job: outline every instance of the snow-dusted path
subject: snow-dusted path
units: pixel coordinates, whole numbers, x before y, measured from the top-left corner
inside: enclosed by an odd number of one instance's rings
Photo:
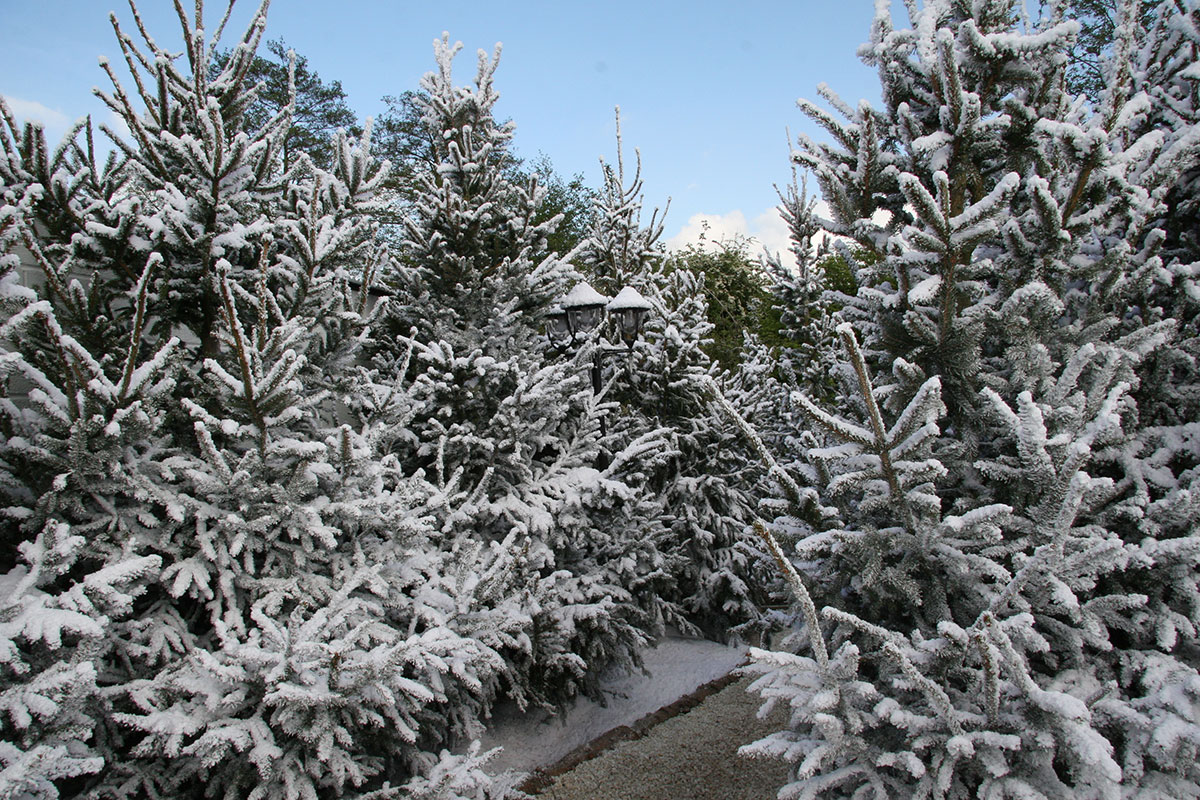
[[[759,698],[746,692],[747,678],[729,685],[729,673],[745,661],[746,648],[727,647],[702,640],[671,637],[643,655],[649,675],[617,675],[605,685],[606,706],[582,700],[558,720],[540,712],[523,714],[513,709],[499,709],[482,741],[484,750],[499,746],[505,748],[487,764],[493,775],[507,770],[539,776],[544,769],[557,773],[585,753],[589,759],[550,780],[535,780],[527,789],[540,788],[540,796],[557,800],[655,800],[659,798],[675,800],[770,800],[784,781],[787,767],[779,763],[751,761],[736,757],[736,748],[783,726],[784,717],[779,711],[764,723],[756,719]],[[615,733],[618,743],[590,759]],[[728,685],[712,693],[715,681]],[[680,706],[691,709],[673,716]]]
[[[483,751],[500,746],[504,749],[488,762],[488,771],[495,774],[505,771],[530,772],[554,765],[575,750],[622,726],[627,726],[695,691],[705,684],[725,676],[745,661],[747,648],[725,646],[701,639],[669,637],[643,653],[644,666],[649,675],[621,673],[604,682],[605,706],[582,698],[559,719],[543,711],[520,712],[514,707],[502,707],[496,710],[490,725],[481,739]]]
[[[787,766],[781,762],[745,759],[737,756],[737,747],[783,727],[786,716],[782,709],[776,709],[766,721],[756,719],[760,698],[745,691],[750,679],[745,677],[714,694],[689,711],[670,718],[650,729],[643,738],[622,742],[560,776],[540,791],[540,797],[550,800],[773,800],[787,778]]]

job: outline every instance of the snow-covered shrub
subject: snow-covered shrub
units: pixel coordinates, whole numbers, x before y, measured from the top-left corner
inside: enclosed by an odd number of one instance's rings
[[[496,750],[480,754],[478,743],[474,743],[465,754],[457,755],[442,750],[437,761],[421,775],[413,779],[402,787],[403,797],[415,800],[502,800],[527,797],[515,790],[513,778],[507,774],[496,778],[485,772],[483,766]]]

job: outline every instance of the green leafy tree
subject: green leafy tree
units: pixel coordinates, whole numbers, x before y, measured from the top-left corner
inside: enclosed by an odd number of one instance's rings
[[[319,166],[329,168],[334,154],[333,136],[340,128],[355,133],[359,121],[350,107],[340,81],[325,82],[309,65],[306,57],[293,52],[281,38],[266,42],[266,54],[258,53],[247,70],[246,79],[249,85],[262,83],[253,100],[246,108],[242,120],[243,129],[250,133],[260,128],[291,105],[291,124],[282,143],[280,154],[284,171],[291,167],[301,153],[307,154]],[[230,55],[226,53],[214,60],[214,69],[221,70]]]
[[[546,191],[535,217],[536,223],[558,218],[556,228],[547,238],[547,245],[550,250],[566,257],[574,252],[585,239],[591,228],[595,208],[596,190],[587,186],[583,175],[578,173],[568,178],[556,171],[549,157],[543,153],[532,161],[521,165],[520,169],[536,177]]]
[[[715,249],[695,244],[671,254],[667,269],[685,269],[703,277],[703,290],[707,308],[707,318],[712,327],[706,353],[723,367],[734,368],[740,361],[744,337],[748,333],[761,334],[770,324],[770,304],[769,278],[761,263],[750,255],[751,240],[741,237],[716,242]]]

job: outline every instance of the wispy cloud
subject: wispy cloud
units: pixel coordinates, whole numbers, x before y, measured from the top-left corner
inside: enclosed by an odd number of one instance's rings
[[[61,138],[71,126],[72,119],[59,110],[49,108],[42,103],[4,94],[3,98],[19,124],[26,121],[40,123],[46,132],[47,140],[53,142]]]

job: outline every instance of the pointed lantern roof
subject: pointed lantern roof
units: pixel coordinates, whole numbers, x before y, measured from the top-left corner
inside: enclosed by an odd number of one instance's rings
[[[648,311],[652,308],[648,300],[632,286],[625,286],[607,305],[607,309],[611,312],[627,310],[635,310]]]
[[[582,282],[576,285],[558,304],[565,310],[581,308],[604,306],[610,299],[597,291],[586,282]]]

